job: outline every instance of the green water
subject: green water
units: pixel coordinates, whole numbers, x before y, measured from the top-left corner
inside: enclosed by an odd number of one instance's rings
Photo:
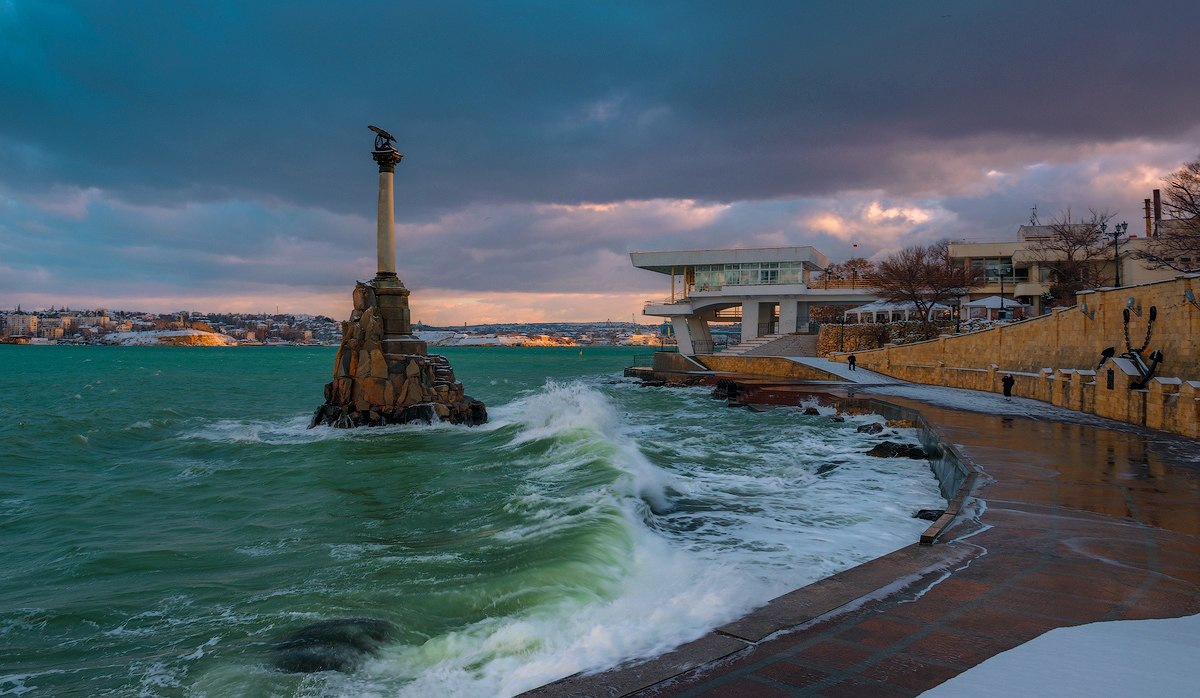
[[[620,377],[620,370],[646,349],[445,349],[469,394],[487,403],[493,420],[481,428],[409,425],[357,430],[305,429],[333,365],[330,348],[0,347],[0,535],[5,573],[0,582],[0,695],[205,696],[510,695],[576,671],[666,650],[787,590],[914,541],[922,527],[909,515],[942,502],[925,464],[865,458],[854,418],[842,425],[789,410],[760,414],[726,409],[701,390],[646,389]],[[291,674],[273,668],[273,647],[284,635],[311,622],[344,617],[379,617],[397,628],[381,652],[352,673]],[[815,470],[833,458],[843,464],[823,478]]]

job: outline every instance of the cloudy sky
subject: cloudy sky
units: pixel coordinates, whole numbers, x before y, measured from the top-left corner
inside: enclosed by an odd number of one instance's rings
[[[1200,90],[1194,86],[1200,6],[1195,0],[1162,0],[1152,5],[1102,0],[843,2],[672,1],[336,2],[0,0],[0,307],[66,305],[170,311],[182,309],[311,312],[346,317],[353,281],[373,277],[377,171],[370,157],[375,123],[396,134],[404,159],[396,171],[397,269],[413,293],[414,319],[437,324],[494,321],[640,319],[641,301],[669,293],[666,277],[630,268],[630,250],[811,244],[837,261],[856,253],[878,257],[906,245],[946,238],[1005,239],[1037,209],[1044,221],[1063,209],[1110,209],[1139,229],[1142,201],[1167,173],[1200,154]]]

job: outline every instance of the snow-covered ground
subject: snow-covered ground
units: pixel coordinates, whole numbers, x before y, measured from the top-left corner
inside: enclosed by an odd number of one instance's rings
[[[1106,622],[1053,630],[1024,644],[993,657],[923,694],[929,698],[970,696],[974,698],[1007,698],[1011,696],[1043,696],[1093,698],[1104,696],[1144,696],[1167,697],[1200,696],[1200,615],[1181,618]]]
[[[138,331],[113,333],[104,337],[104,341],[108,343],[130,346],[187,345],[191,344],[213,346],[233,346],[238,343],[235,339],[227,335],[192,329],[177,330]]]

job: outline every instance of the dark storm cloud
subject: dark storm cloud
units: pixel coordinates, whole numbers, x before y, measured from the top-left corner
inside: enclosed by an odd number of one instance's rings
[[[1104,180],[1103,167],[1172,167],[1200,152],[1200,91],[1186,89],[1200,5],[1176,0],[1155,4],[1153,14],[1124,2],[621,2],[382,2],[374,4],[0,0],[0,266],[9,287],[136,283],[163,289],[232,289],[248,283],[330,290],[371,272],[375,174],[368,122],[396,132],[405,158],[395,173],[400,265],[412,286],[491,291],[616,293],[656,283],[628,266],[628,250],[812,243],[836,259],[944,236],[1001,236],[1027,218],[1030,206],[1120,208],[1142,182]]]
[[[1164,69],[1190,55],[1196,5],[1182,2],[1155,6],[1158,21],[1127,3],[749,3],[385,3],[342,10],[326,3],[34,3],[10,0],[3,20],[4,62],[0,88],[7,97],[0,124],[11,185],[66,183],[117,189],[132,200],[161,202],[245,196],[356,210],[362,181],[371,179],[366,123],[377,121],[400,135],[406,200],[412,210],[479,200],[588,201],[665,197],[730,200],[825,193],[839,189],[902,186],[920,175],[903,171],[910,148],[983,133],[1068,141],[1176,134],[1195,123],[1200,91],[1154,88]]]

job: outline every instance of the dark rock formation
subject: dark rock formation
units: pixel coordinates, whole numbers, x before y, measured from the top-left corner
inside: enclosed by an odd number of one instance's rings
[[[909,444],[901,444],[889,441],[882,441],[866,453],[866,455],[888,458],[905,457],[915,459],[925,459],[928,457],[924,450],[917,446]]]
[[[820,413],[818,409],[814,407],[808,407],[804,409],[803,414],[810,416],[815,415],[819,415]]]
[[[846,422],[845,417],[839,415],[835,415],[830,418],[831,422],[842,423]]]
[[[875,434],[882,432],[884,428],[881,424],[873,422],[859,426],[856,430],[858,433]]]
[[[359,667],[366,658],[376,655],[382,644],[395,634],[395,626],[387,621],[368,618],[350,618],[325,621],[306,626],[289,635],[273,648],[274,666],[285,671],[303,673],[333,670],[348,673]]]
[[[920,509],[912,517],[928,521],[937,521],[945,512],[945,510],[937,509]]]
[[[820,465],[815,473],[819,476],[823,476],[831,472],[837,468],[843,463],[840,462],[830,462]]]
[[[332,382],[325,385],[325,401],[315,412],[309,426],[327,425],[342,428],[437,420],[474,425],[485,423],[488,418],[484,404],[467,396],[461,383],[456,381],[452,367],[444,356],[424,354],[424,343],[411,337],[398,340],[387,338],[375,286],[359,282],[354,293],[354,311],[349,321],[343,323],[343,339],[336,356]],[[420,353],[396,353],[392,350],[408,350]]]

